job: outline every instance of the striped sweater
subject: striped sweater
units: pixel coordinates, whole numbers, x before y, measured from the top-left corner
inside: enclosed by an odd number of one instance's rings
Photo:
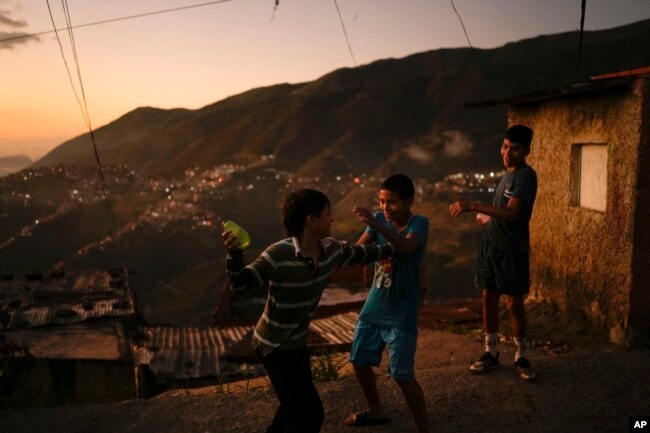
[[[392,245],[348,245],[331,238],[321,239],[322,252],[317,268],[312,264],[311,259],[302,254],[298,241],[296,237],[285,239],[269,246],[264,252],[251,263],[244,266],[243,252],[239,251],[227,255],[226,267],[231,290],[240,290],[260,287],[268,283],[269,291],[263,314],[257,323],[254,333],[254,345],[264,356],[275,349],[293,349],[306,345],[310,321],[321,297],[328,278],[338,266],[371,263],[396,254]]]

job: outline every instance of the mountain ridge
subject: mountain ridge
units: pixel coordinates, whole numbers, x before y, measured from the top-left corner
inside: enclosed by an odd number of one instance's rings
[[[413,54],[399,59],[381,59],[355,69],[343,68],[332,71],[313,81],[294,84],[284,83],[249,90],[194,110],[141,107],[96,130],[95,136],[102,161],[107,164],[124,164],[151,174],[175,174],[191,167],[205,168],[226,162],[249,163],[258,161],[262,155],[273,155],[272,166],[301,173],[332,174],[401,170],[413,168],[437,175],[477,165],[499,165],[492,147],[504,130],[506,106],[475,110],[462,108],[465,102],[506,97],[543,88],[556,87],[576,81],[578,31],[528,38],[492,49],[448,48]],[[581,65],[581,77],[612,71],[612,65],[621,70],[650,64],[650,52],[642,48],[642,41],[650,39],[650,19],[614,29],[585,32]],[[60,164],[95,164],[88,133],[63,143],[34,164],[35,167]],[[450,141],[447,137],[450,131],[460,131],[473,148],[461,158],[450,157],[442,151]],[[431,154],[434,162],[422,167],[403,153],[407,146],[414,146]]]
[[[13,173],[17,172],[33,164],[33,162],[28,156],[24,155],[11,155],[9,156],[0,157],[0,177]]]

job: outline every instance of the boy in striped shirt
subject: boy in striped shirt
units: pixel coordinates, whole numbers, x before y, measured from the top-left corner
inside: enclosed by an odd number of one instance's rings
[[[327,279],[338,266],[373,262],[394,255],[394,250],[392,246],[357,245],[351,246],[330,238],[333,219],[328,198],[322,192],[311,189],[302,189],[288,194],[283,206],[282,222],[289,237],[271,245],[249,265],[244,265],[243,253],[232,232],[226,231],[221,235],[228,250],[226,267],[232,291],[258,287],[268,284],[269,292],[264,311],[255,328],[253,340],[254,348],[261,359],[280,403],[266,433],[285,432],[311,433],[320,431],[324,416],[322,404],[312,380],[307,340],[310,320],[324,290]]]

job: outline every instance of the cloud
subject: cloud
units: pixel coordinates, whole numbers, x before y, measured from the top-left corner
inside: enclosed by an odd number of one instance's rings
[[[450,157],[461,157],[470,155],[473,145],[467,136],[456,130],[444,131],[443,135],[445,139],[444,148],[444,153]]]
[[[28,26],[26,20],[16,20],[10,17],[11,12],[4,10],[0,10],[0,26],[6,26],[14,28],[19,28]]]
[[[0,10],[0,28],[9,28],[13,30],[6,31],[0,30],[0,50],[7,49],[12,49],[18,45],[23,44],[29,41],[38,40],[40,39],[37,37],[25,37],[30,35],[24,32],[17,31],[12,29],[16,29],[27,27],[28,23],[24,20],[20,19],[14,19],[12,16],[12,12],[7,10]],[[0,4],[8,2],[0,0]],[[20,9],[20,4],[18,3],[16,8]]]
[[[404,150],[410,158],[419,162],[427,162],[433,159],[433,154],[425,149],[415,144],[411,143]]]
[[[35,35],[30,37],[28,33],[20,32],[6,32],[0,31],[0,50],[7,49],[13,49],[15,46],[26,43],[30,41],[37,41],[41,39]]]

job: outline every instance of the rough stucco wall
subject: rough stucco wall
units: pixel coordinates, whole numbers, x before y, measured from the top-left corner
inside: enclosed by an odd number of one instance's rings
[[[650,331],[650,88],[648,80],[638,78],[633,88],[634,93],[641,99],[641,121],[638,163],[637,205],[635,220],[634,242],[632,263],[633,275],[632,290],[630,298],[631,302],[630,321],[633,327],[633,331],[641,330],[646,332]]]
[[[613,341],[623,342],[628,325],[633,233],[637,163],[637,149],[640,119],[639,100],[627,88],[510,107],[508,124],[521,123],[531,126],[535,131],[528,162],[537,171],[539,184],[537,198],[531,222],[531,295],[556,302],[566,313],[583,315],[596,325],[608,330]],[[570,206],[571,145],[605,142],[608,146],[607,179],[607,207],[605,213]]]

